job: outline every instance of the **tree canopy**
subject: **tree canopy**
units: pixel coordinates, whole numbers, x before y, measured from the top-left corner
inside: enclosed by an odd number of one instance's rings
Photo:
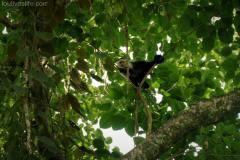
[[[134,137],[134,141],[137,146],[146,140],[141,136],[147,134],[151,125],[151,133],[155,132],[170,120],[196,104],[210,100],[240,88],[240,0],[121,0],[65,0],[9,1],[1,0],[0,11],[0,123],[0,159],[48,159],[52,160],[103,159],[119,159],[123,156],[117,147],[112,150],[108,149],[112,141],[110,137],[104,137],[101,129],[94,129],[93,125],[98,123],[101,128],[124,129],[128,135]],[[219,159],[240,159],[240,118],[236,112],[216,123],[211,123],[206,126],[198,125],[186,135],[178,140],[157,158],[164,159]],[[115,62],[123,57],[133,61],[144,60],[149,61],[153,59],[156,54],[163,54],[165,62],[154,68],[146,80],[151,87],[146,90],[138,90],[122,76],[116,68]],[[158,96],[163,95],[160,102]]]

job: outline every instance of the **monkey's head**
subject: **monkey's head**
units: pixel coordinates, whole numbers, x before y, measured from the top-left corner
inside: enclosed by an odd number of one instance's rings
[[[122,58],[116,62],[116,64],[117,68],[122,69],[133,68],[132,63],[131,65],[131,61],[130,63],[129,60]]]

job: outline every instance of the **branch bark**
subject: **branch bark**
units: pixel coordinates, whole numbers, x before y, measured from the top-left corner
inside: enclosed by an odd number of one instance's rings
[[[173,118],[167,122],[162,126],[155,132],[150,135],[148,139],[139,145],[122,157],[122,160],[151,160],[156,159],[163,153],[171,147],[177,140],[182,138],[193,130],[195,130],[202,126],[209,125],[221,121],[226,115],[231,114],[235,114],[240,112],[240,90],[237,90],[230,93],[220,97],[217,97],[207,101],[201,101],[196,104],[192,105],[189,109],[180,113],[177,117]]]

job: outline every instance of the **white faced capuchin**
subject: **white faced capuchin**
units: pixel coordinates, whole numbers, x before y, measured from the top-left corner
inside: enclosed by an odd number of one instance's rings
[[[121,59],[115,63],[118,69],[123,75],[127,77],[127,68],[129,68],[129,75],[128,75],[130,80],[134,86],[139,87],[139,86],[143,79],[152,67],[163,62],[164,61],[164,57],[161,55],[155,55],[154,60],[149,62],[143,61],[130,62],[126,59]],[[149,84],[146,82],[144,82],[142,86],[142,88],[146,89],[149,88]]]

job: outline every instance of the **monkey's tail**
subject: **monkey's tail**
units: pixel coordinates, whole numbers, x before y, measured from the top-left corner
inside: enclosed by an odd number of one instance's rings
[[[160,63],[164,62],[164,57],[161,55],[155,55],[154,60],[155,63],[160,64]]]

